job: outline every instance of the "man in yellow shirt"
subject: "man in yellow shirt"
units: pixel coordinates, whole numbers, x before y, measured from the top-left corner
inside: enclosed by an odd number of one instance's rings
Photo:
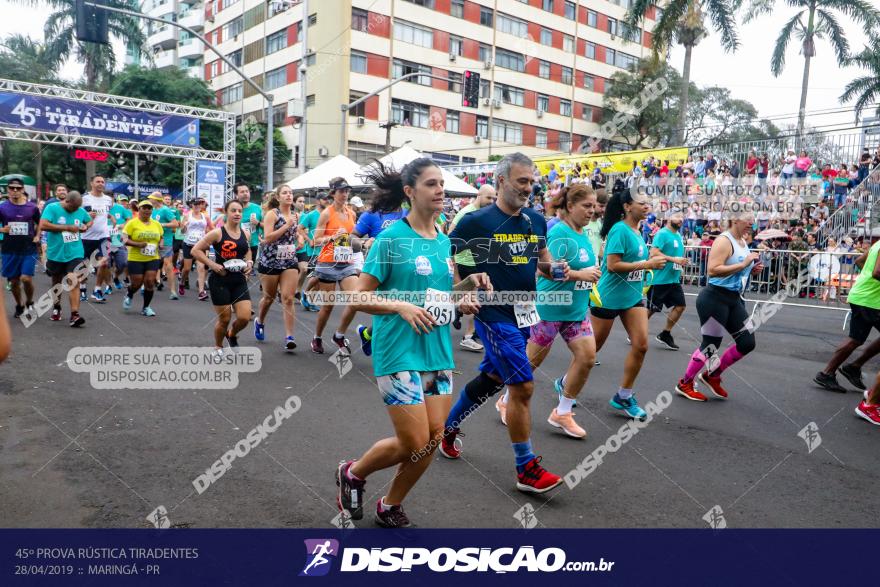
[[[153,297],[157,279],[157,274],[162,264],[159,248],[164,232],[162,225],[158,220],[152,218],[153,206],[151,200],[143,200],[138,205],[138,215],[126,224],[121,234],[124,243],[128,248],[128,261],[130,284],[128,291],[123,303],[123,307],[126,311],[131,308],[133,294],[143,286],[143,306],[142,315],[152,317],[156,315],[150,306]]]

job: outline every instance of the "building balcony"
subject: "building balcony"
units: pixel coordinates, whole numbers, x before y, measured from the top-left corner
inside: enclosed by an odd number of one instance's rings
[[[181,12],[178,16],[178,22],[182,25],[198,31],[204,30],[204,11],[200,8],[193,8],[185,12]]]
[[[175,50],[167,50],[165,51],[161,51],[154,54],[154,67],[157,69],[162,69],[176,66],[177,62],[177,55]]]
[[[192,38],[181,42],[178,46],[178,55],[181,59],[188,58],[201,58],[204,51],[204,44],[200,41],[194,38]]]
[[[192,77],[200,79],[204,79],[204,66],[191,66],[183,69],[190,77]]]
[[[147,41],[148,45],[154,47],[158,47],[162,49],[169,49],[174,47],[177,45],[178,33],[178,28],[169,25],[165,25],[160,28],[154,29],[153,33],[148,36]]]
[[[173,11],[175,3],[174,0],[153,0],[145,3],[142,9],[144,13],[150,16],[161,17]]]

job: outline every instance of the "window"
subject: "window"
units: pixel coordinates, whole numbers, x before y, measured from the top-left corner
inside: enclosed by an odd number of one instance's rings
[[[476,130],[477,136],[484,138],[488,138],[488,118],[483,116],[477,116],[476,123]]]
[[[549,97],[545,95],[539,94],[537,97],[537,109],[546,112],[549,110]]]
[[[496,51],[496,57],[495,62],[497,66],[521,72],[525,70],[525,60],[522,54],[498,48]]]
[[[422,128],[427,128],[429,119],[429,110],[428,106],[400,100],[392,99],[392,120],[405,126],[412,126]]]
[[[546,129],[536,129],[536,147],[541,148],[547,148],[547,133]]]
[[[463,39],[459,37],[452,35],[450,37],[450,42],[449,46],[450,54],[461,56],[463,55]]]
[[[366,101],[365,101],[352,108],[348,110],[348,115],[355,117],[365,117],[365,111]],[[364,96],[366,94],[355,92],[350,92],[349,99],[349,103],[355,102]]]
[[[239,49],[228,54],[227,56],[228,60],[238,67],[242,66],[243,49]],[[224,71],[227,71],[228,66],[224,67]],[[228,65],[224,63],[224,66]]]
[[[366,54],[361,52],[352,50],[350,56],[350,71],[354,73],[358,73],[367,74],[367,58]]]
[[[591,120],[592,111],[592,107],[586,104],[581,104],[581,115],[582,119],[587,120]]]
[[[527,22],[504,14],[499,13],[497,16],[497,31],[507,33],[517,37],[524,38],[528,37],[528,26]]]
[[[638,62],[638,58],[634,56],[618,51],[616,57],[615,63],[618,67],[626,69],[634,69]]]
[[[520,106],[524,106],[524,90],[503,84],[496,83],[494,87],[494,99],[499,100],[505,103]]]
[[[451,0],[450,12],[451,16],[459,18],[463,18],[464,14],[464,0]]]
[[[481,43],[479,46],[479,60],[484,62],[488,62],[492,60],[492,50],[490,46]]]
[[[308,95],[306,99],[306,109],[315,105],[315,96],[313,93],[312,95]]]
[[[394,38],[400,41],[417,45],[428,48],[433,48],[433,30],[404,21],[396,20],[394,24]]]
[[[592,10],[587,10],[587,25],[596,28],[597,26],[597,13]]]
[[[543,60],[539,60],[539,66],[538,73],[539,77],[546,79],[550,79],[550,63]]]
[[[428,8],[434,10],[434,0],[406,0],[414,4]]]
[[[571,151],[571,137],[569,133],[564,132],[560,132],[559,135],[559,147],[558,147],[560,151]]]
[[[561,79],[561,83],[566,84],[571,84],[573,80],[573,70],[569,67],[563,66],[562,69]]]
[[[222,39],[227,40],[232,39],[244,30],[244,24],[243,17],[240,16],[224,25],[223,30]]]
[[[569,0],[565,0],[565,17],[570,20],[576,20],[576,4]]]
[[[608,20],[608,32],[613,36],[617,36],[618,24],[617,20],[609,17]]]
[[[461,93],[462,89],[462,74],[453,72],[448,72],[446,76],[450,81],[448,83],[448,90],[452,92]]]
[[[489,94],[489,89],[490,85],[489,80],[481,79],[480,86],[480,98],[487,98]]]
[[[305,57],[306,66],[309,67],[314,66],[316,62],[316,54],[317,53],[313,52],[308,54]]]
[[[276,128],[283,126],[285,120],[287,116],[287,104],[281,104],[273,106],[273,123]]]
[[[596,59],[596,44],[592,42],[587,41],[585,44],[585,56],[590,59]]]
[[[368,32],[368,12],[365,10],[356,8],[352,8],[352,30],[357,30],[363,32]]]
[[[493,9],[481,6],[480,9],[480,24],[486,26],[493,27],[493,19],[494,13]]]
[[[492,127],[492,138],[495,140],[513,144],[522,144],[522,127],[520,124],[516,123],[494,120]]]
[[[614,49],[610,48],[606,48],[606,53],[605,62],[610,65],[615,65],[616,53]]]
[[[570,35],[564,34],[563,37],[563,49],[565,52],[574,53],[575,51],[575,41],[574,37]]]
[[[317,13],[316,13],[309,16],[308,23],[309,26],[315,26],[317,23]]]
[[[243,86],[241,81],[239,83],[229,86],[221,90],[221,104],[227,105],[240,100],[243,98]]]
[[[572,116],[572,105],[571,101],[567,100],[560,100],[560,115],[565,116]]]
[[[419,64],[398,59],[394,59],[393,64],[393,77],[397,78],[404,75],[415,73],[424,73],[431,74],[432,70],[430,66],[421,65]],[[431,78],[426,76],[414,76],[404,81],[426,86],[431,86]]]
[[[554,0],[543,0],[542,5],[542,6],[545,11],[552,12],[554,11]]]
[[[595,77],[589,74],[584,73],[584,88],[595,91]]]
[[[285,48],[287,45],[287,31],[283,29],[275,33],[271,34],[266,37],[266,54],[270,54]]]
[[[540,43],[544,45],[552,46],[552,34],[551,30],[542,27],[540,34]]]
[[[449,110],[446,114],[446,132],[458,134],[460,131],[460,119],[459,112]]]
[[[286,66],[283,66],[266,72],[264,85],[266,90],[273,90],[286,85]]]

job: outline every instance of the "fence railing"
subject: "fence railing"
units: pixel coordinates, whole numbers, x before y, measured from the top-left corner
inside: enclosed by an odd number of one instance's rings
[[[845,205],[837,209],[822,226],[819,232],[819,236],[822,240],[832,237],[839,241],[846,236],[871,236],[876,220],[873,216],[875,205],[880,199],[880,165],[871,170],[864,180],[852,189]]]

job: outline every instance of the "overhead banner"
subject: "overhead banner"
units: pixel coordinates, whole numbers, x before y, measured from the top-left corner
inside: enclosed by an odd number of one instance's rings
[[[633,162],[640,164],[652,156],[661,161],[669,161],[669,168],[673,169],[688,158],[688,147],[673,147],[633,151],[598,153],[575,156],[537,158],[533,161],[543,175],[548,174],[550,163],[554,164],[557,171],[564,177],[578,162],[583,170],[585,168],[591,171],[596,163],[606,173],[626,173],[632,170]]]
[[[196,161],[196,193],[197,197],[205,199],[209,206],[209,210],[214,210],[218,208],[222,208],[225,202],[225,190],[226,164],[221,162],[202,160]]]
[[[180,199],[182,195],[182,191],[179,187],[173,186],[167,186],[159,184],[144,184],[142,183],[138,185],[138,192],[141,197],[157,191],[164,195],[169,195],[174,199]],[[135,196],[135,186],[133,183],[121,182],[111,182],[106,183],[106,188],[118,195],[124,194],[130,198]]]
[[[199,147],[200,119],[168,114],[156,114],[75,100],[0,91],[0,127],[27,130],[32,130],[90,137],[186,147]]]

